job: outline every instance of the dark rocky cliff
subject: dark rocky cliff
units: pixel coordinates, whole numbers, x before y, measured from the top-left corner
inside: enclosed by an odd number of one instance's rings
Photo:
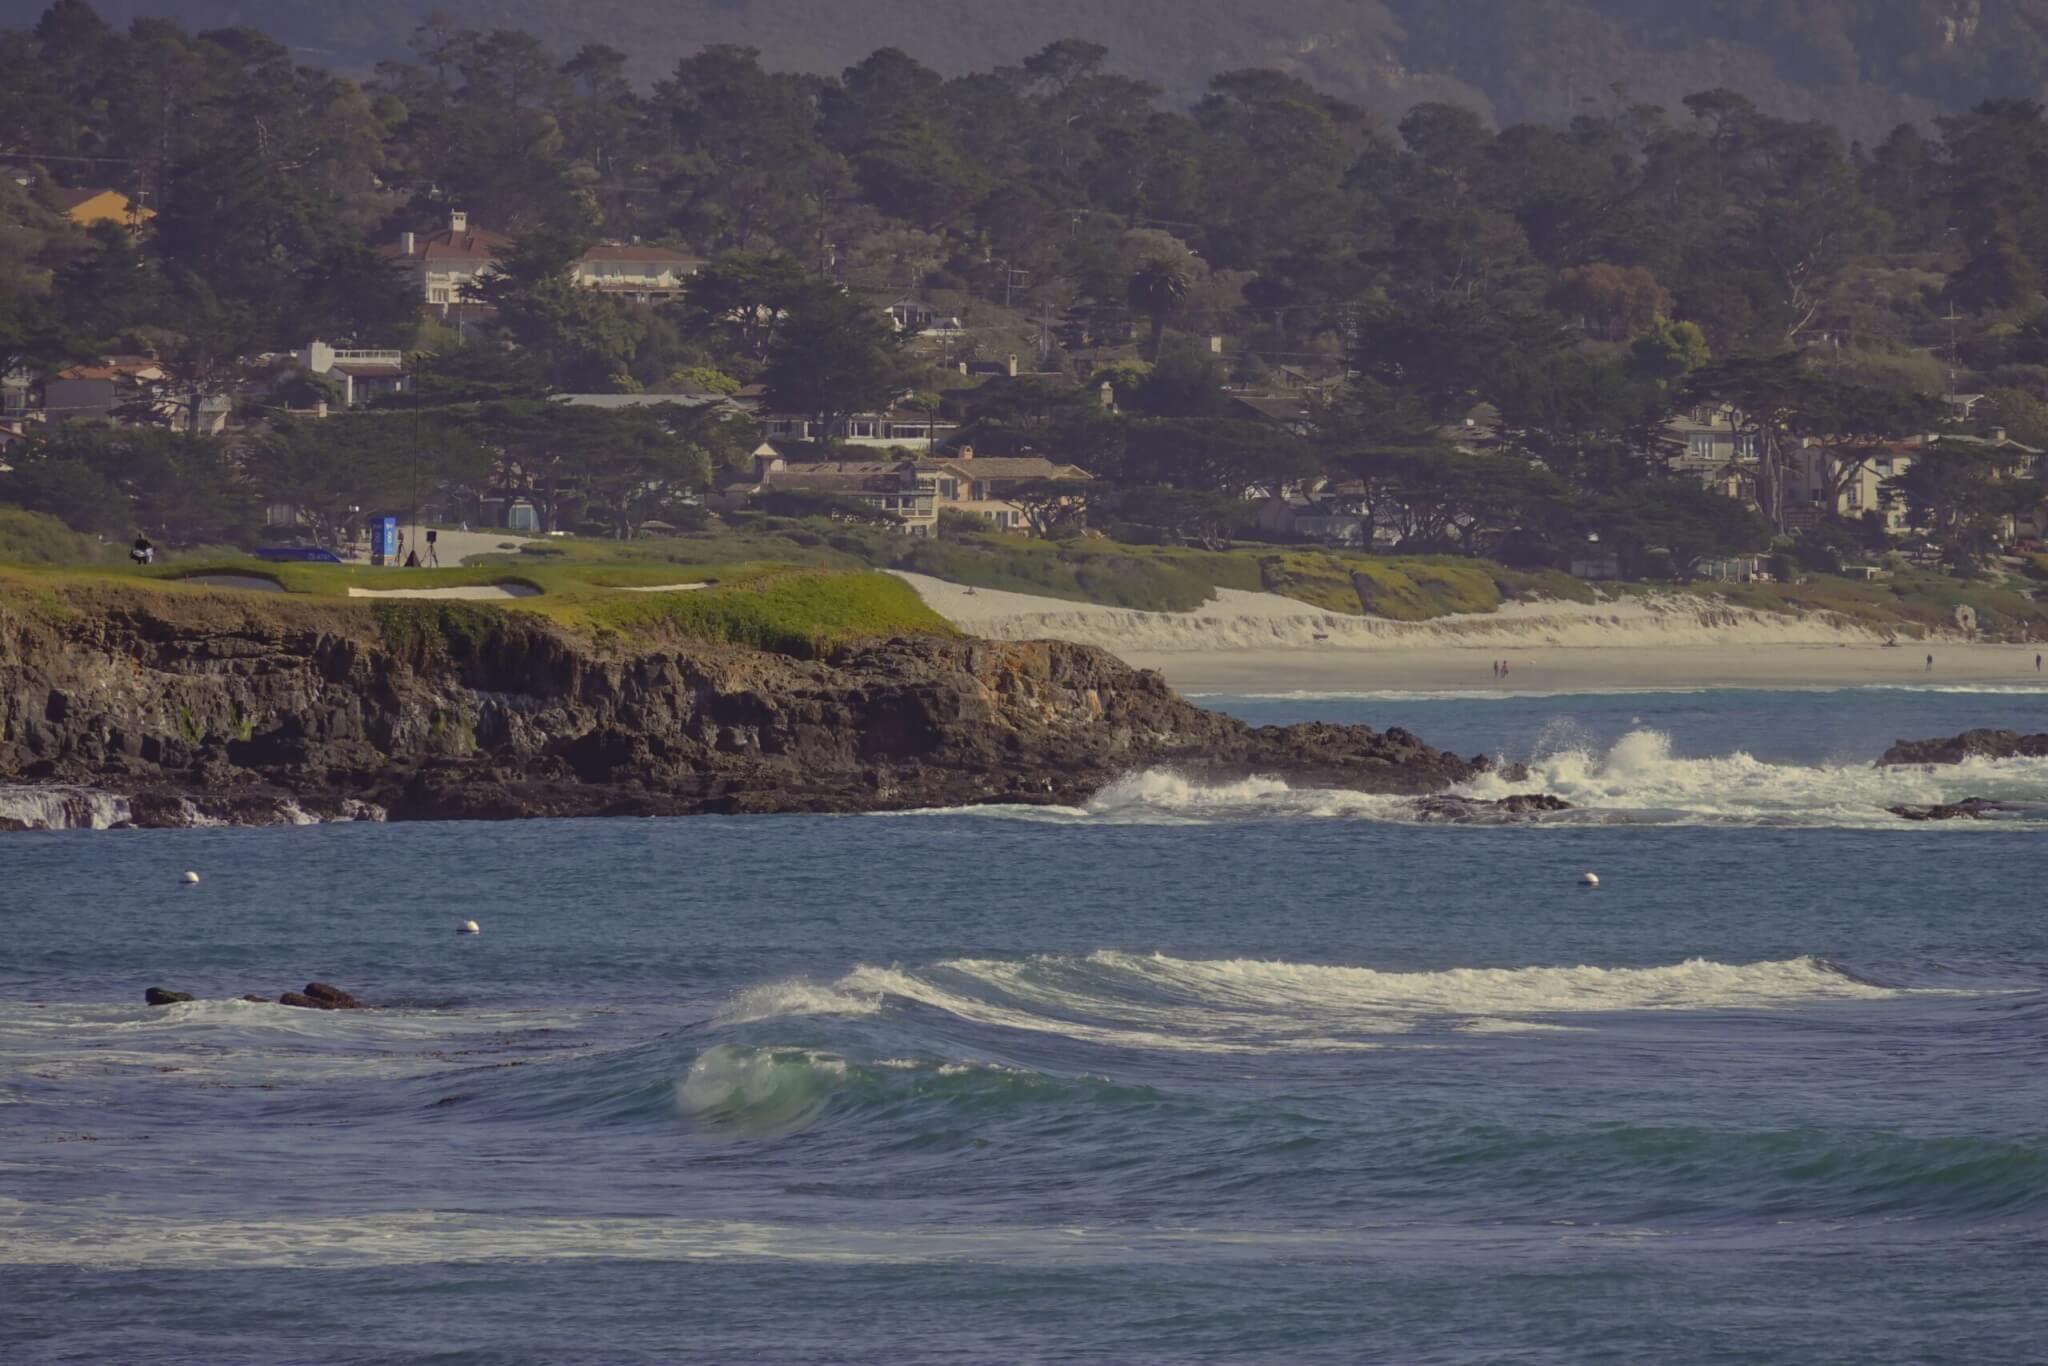
[[[594,645],[524,613],[448,605],[369,609],[307,600],[76,589],[51,602],[0,604],[0,781],[74,786],[125,795],[136,824],[276,820],[289,802],[314,815],[347,814],[367,802],[399,819],[895,809],[997,802],[1076,802],[1133,769],[1166,764],[1198,777],[1267,773],[1310,784],[1399,793],[1434,792],[1484,767],[1435,750],[1403,732],[1332,726],[1255,729],[1185,702],[1162,683],[1089,646],[913,637],[851,645],[814,661],[692,642]]]

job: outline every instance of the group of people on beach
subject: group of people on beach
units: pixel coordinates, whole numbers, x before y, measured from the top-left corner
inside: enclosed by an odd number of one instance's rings
[[[1509,675],[1510,669],[1509,662],[1504,660],[1495,660],[1493,664],[1494,677],[1498,680],[1504,679]]]

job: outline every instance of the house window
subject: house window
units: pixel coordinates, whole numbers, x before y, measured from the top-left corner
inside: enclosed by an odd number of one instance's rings
[[[1861,489],[1860,485],[1851,484],[1847,490],[1847,505],[1852,510],[1861,508]]]
[[[1712,458],[1714,438],[1707,434],[1694,434],[1689,439],[1689,454],[1695,458]]]
[[[430,302],[437,304],[448,304],[451,300],[451,292],[449,288],[444,286],[436,286],[429,291]]]
[[[1754,435],[1739,435],[1734,438],[1734,448],[1737,458],[1754,458],[1756,454],[1756,444]]]
[[[854,439],[873,438],[875,434],[875,424],[871,421],[854,421],[849,424],[849,437]]]

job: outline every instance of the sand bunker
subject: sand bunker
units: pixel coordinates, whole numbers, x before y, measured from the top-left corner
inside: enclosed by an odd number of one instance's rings
[[[207,587],[259,592],[278,593],[285,591],[281,584],[271,579],[247,575],[225,574],[200,574],[172,580],[179,583],[198,585]]]
[[[705,589],[714,586],[706,581],[655,586],[639,586],[625,587],[621,591],[644,593],[685,592]]]
[[[539,590],[526,584],[506,583],[508,584],[414,589],[375,590],[351,587],[348,591],[351,598],[397,599],[475,600],[500,600],[525,598],[539,595]]]

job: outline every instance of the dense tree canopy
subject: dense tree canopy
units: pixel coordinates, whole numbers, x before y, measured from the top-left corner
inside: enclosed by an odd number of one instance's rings
[[[1505,7],[1474,0],[1288,0],[1279,7],[1336,35],[1324,56],[1276,59],[1256,41],[1223,37],[1194,81],[1189,55],[1061,37],[977,71],[917,40],[849,54],[833,74],[785,71],[706,11],[700,49],[553,45],[578,29],[564,7],[499,8],[536,28],[472,29],[438,16],[377,30],[310,5],[272,5],[262,34],[195,0],[190,28],[58,0],[0,35],[0,127],[18,174],[0,192],[0,368],[47,374],[83,356],[151,353],[191,395],[224,392],[240,365],[320,339],[435,352],[418,398],[560,507],[572,494],[622,534],[733,453],[673,413],[650,427],[561,414],[548,393],[763,389],[772,408],[830,419],[923,395],[992,451],[1038,451],[1138,486],[1209,495],[1350,480],[1416,548],[1561,547],[1590,530],[1723,546],[1752,535],[1664,479],[1664,424],[1685,406],[1727,405],[1760,449],[1757,503],[1780,531],[1793,453],[1816,441],[1841,485],[1883,442],[1928,427],[1944,387],[1996,388],[2006,412],[2048,403],[2048,113],[2027,97],[2048,67],[2048,6],[1984,0],[1965,25],[1936,0],[1838,0],[1826,6],[1602,0]],[[461,337],[431,318],[389,258],[401,234],[444,227],[457,209],[511,241],[470,302],[489,306]],[[577,285],[571,263],[595,241],[657,243],[709,259],[682,299],[646,304]],[[38,501],[87,509],[126,472],[53,440],[17,472]],[[366,426],[315,438],[285,422],[238,460],[315,479]],[[383,60],[349,75],[309,66],[284,44],[340,23]],[[74,190],[123,192],[148,222],[77,227],[63,216]],[[1366,52],[1422,59],[1398,102],[1345,63]],[[1680,86],[1688,42],[1706,71],[1746,70],[1743,89]],[[1226,387],[1307,394],[1296,413],[1244,410]],[[1039,373],[971,383],[959,363],[1014,354]],[[1084,31],[1159,34],[1155,27],[1052,6]],[[1613,84],[1631,60],[1653,82],[1635,94]],[[820,45],[847,24],[812,9]],[[886,37],[894,10],[861,7]],[[1908,94],[1876,99],[1872,72]],[[150,469],[192,463],[166,446]]]

